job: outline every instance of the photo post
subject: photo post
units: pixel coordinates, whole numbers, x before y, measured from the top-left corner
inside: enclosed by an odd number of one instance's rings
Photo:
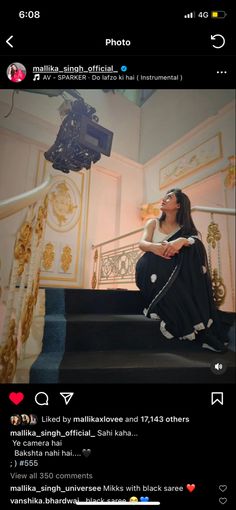
[[[205,9],[172,7],[176,22],[171,32],[165,5],[159,8],[157,34],[154,19],[145,13],[143,23],[148,20],[149,29],[138,35],[127,22],[120,32],[113,28],[96,29],[87,38],[76,31],[77,19],[49,9],[16,10],[6,18],[5,46],[1,56],[0,93],[0,360],[2,443],[4,453],[4,509],[17,506],[73,508],[129,506],[194,509],[204,505],[209,508],[233,508],[233,480],[230,465],[224,461],[224,452],[216,451],[215,434],[225,438],[233,434],[232,405],[235,394],[235,83],[233,78],[232,7],[207,5]],[[69,17],[71,37],[62,38],[59,33]],[[51,36],[45,27],[54,26]]]

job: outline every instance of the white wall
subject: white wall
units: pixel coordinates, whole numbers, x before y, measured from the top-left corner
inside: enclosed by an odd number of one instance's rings
[[[84,272],[84,287],[90,287],[91,278],[92,254],[91,245],[128,232],[141,226],[140,213],[140,204],[158,201],[166,189],[159,189],[159,173],[161,168],[219,132],[221,132],[223,150],[222,157],[217,161],[177,181],[175,185],[189,190],[195,200],[202,200],[209,205],[225,206],[225,196],[221,179],[212,177],[227,166],[229,156],[235,153],[234,133],[235,113],[233,104],[222,106],[231,95],[231,91],[157,91],[144,106],[141,111],[142,119],[140,132],[140,109],[121,95],[90,90],[81,92],[85,100],[96,108],[101,124],[115,132],[111,158],[103,157],[91,170],[90,194],[88,208],[88,222],[86,232],[86,264]],[[61,102],[61,98],[49,98],[43,95],[21,92],[15,95],[15,107],[11,115],[5,119],[11,103],[11,91],[0,91],[0,112],[1,142],[0,190],[2,199],[17,194],[33,187],[40,182],[41,171],[38,167],[38,153],[45,150],[54,141],[61,121],[57,109]],[[9,275],[14,237],[24,213],[1,221],[1,241],[4,246],[4,252],[1,258],[4,263],[2,270],[5,285]],[[137,162],[140,135],[142,161],[153,154],[156,155],[143,166]],[[201,196],[202,182],[208,182],[208,192]],[[230,244],[235,240],[231,234],[232,224],[230,221]],[[227,205],[231,207],[232,195]],[[157,138],[157,129],[160,136]]]
[[[213,116],[226,104],[235,98],[235,91],[231,90],[205,90],[157,90],[144,104],[141,110],[141,133],[139,161],[143,164],[162,151],[202,122],[209,117]]]
[[[100,118],[100,123],[114,132],[114,137],[111,158],[103,156],[97,164],[92,166],[91,172],[90,193],[88,215],[88,226],[84,225],[85,231],[80,234],[85,238],[86,254],[86,266],[84,272],[84,286],[91,287],[91,245],[124,233],[136,228],[140,224],[139,211],[143,196],[143,180],[142,167],[134,161],[138,158],[140,118],[140,108],[118,94],[106,94],[101,91],[82,91],[84,99],[95,107]],[[49,98],[43,95],[21,92],[15,95],[15,104],[12,114],[7,118],[3,117],[9,112],[11,100],[11,93],[3,90],[0,94],[1,158],[0,170],[1,198],[11,197],[34,187],[42,181],[43,173],[41,162],[44,158],[43,153],[54,141],[61,121],[57,109],[63,98]],[[4,277],[4,285],[7,285],[10,271],[15,235],[25,213],[18,214],[1,221],[1,233],[4,240],[1,258],[5,260],[3,269]],[[63,285],[71,286],[69,280]],[[62,176],[62,172],[57,172],[58,176]],[[39,150],[43,158],[39,158]],[[71,171],[72,177],[77,175]],[[59,286],[59,281],[53,282]],[[46,240],[48,234],[46,230]]]
[[[96,112],[99,118],[99,123],[114,132],[112,150],[135,161],[144,163],[154,157],[208,117],[214,116],[223,106],[234,98],[234,91],[230,90],[157,90],[144,104],[141,108],[120,94],[105,93],[101,90],[78,90],[85,101],[96,108]],[[29,137],[42,143],[49,147],[54,141],[60,125],[61,120],[58,109],[63,101],[62,97],[50,97],[43,95],[21,91],[14,94],[14,109],[8,118],[3,117],[10,111],[12,100],[12,91],[0,90],[0,126],[19,133],[23,136]]]
[[[216,112],[212,117],[205,120],[193,129],[170,145],[144,165],[144,203],[158,202],[167,190],[175,187],[180,188],[187,193],[193,205],[205,205],[215,207],[228,207],[235,208],[235,197],[233,191],[225,188],[224,183],[229,163],[229,157],[235,154],[235,105],[232,101]],[[178,178],[160,189],[160,174],[167,165],[182,157],[207,140],[214,136],[219,132],[222,144],[222,152],[217,160],[205,165],[189,174]],[[235,257],[234,253],[235,241],[235,222],[233,217],[228,217],[215,215],[214,220],[219,226],[222,237],[220,244],[220,255],[223,278],[227,288],[225,303],[221,306],[221,310],[234,311],[233,295],[235,295]],[[194,213],[194,221],[207,247],[206,238],[208,225],[210,221],[210,214]],[[213,250],[213,267],[218,268],[218,252]]]
[[[209,253],[209,246],[206,241],[208,230],[208,226],[211,220],[210,214],[199,212],[193,212],[193,218],[197,228],[202,235],[202,239],[208,252],[208,259],[211,260],[212,269],[220,270],[223,281],[226,287],[226,295],[225,300],[219,309],[227,311],[234,311],[235,304],[234,300],[235,292],[235,217],[229,216],[214,214],[213,219],[218,226],[221,236],[221,240],[217,244],[215,249],[211,248],[211,253]],[[192,185],[186,187],[184,190],[190,198],[192,204],[219,206],[235,208],[235,200],[232,200],[232,196],[224,186],[224,181],[227,172],[220,171]]]
[[[91,288],[91,280],[93,268],[93,258],[94,254],[92,246],[136,229],[141,226],[140,211],[140,206],[143,196],[143,177],[142,166],[133,161],[114,153],[111,158],[102,158],[100,162],[92,167],[91,172],[91,181],[89,199],[87,241],[87,246],[86,250],[87,254],[84,277],[84,287]],[[112,243],[103,247],[103,251],[114,249],[114,247],[118,247],[118,243]],[[125,239],[123,244],[129,244],[130,240]]]
[[[235,103],[231,102],[223,108],[214,116],[205,120],[181,138],[176,138],[174,143],[168,146],[162,151],[144,165],[144,177],[145,181],[144,190],[144,202],[153,202],[158,201],[167,190],[174,187],[185,187],[216,172],[228,164],[228,157],[235,154]],[[162,168],[179,158],[200,144],[204,143],[208,139],[216,135],[217,133],[221,133],[222,147],[222,157],[210,165],[206,165],[196,172],[190,173],[173,183],[160,190],[160,172]]]

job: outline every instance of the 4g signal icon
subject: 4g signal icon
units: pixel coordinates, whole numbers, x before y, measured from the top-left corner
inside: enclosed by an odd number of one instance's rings
[[[184,15],[184,18],[193,18],[191,19],[195,18],[195,11],[193,11]]]

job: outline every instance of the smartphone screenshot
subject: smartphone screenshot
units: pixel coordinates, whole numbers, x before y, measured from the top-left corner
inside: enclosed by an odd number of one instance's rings
[[[46,6],[24,5],[7,7],[0,23],[0,418],[2,465],[2,508],[63,509],[115,508],[208,509],[234,508],[235,362],[235,147],[234,7],[225,0],[212,0],[200,3],[192,1],[175,4],[135,5],[130,13],[125,5]]]

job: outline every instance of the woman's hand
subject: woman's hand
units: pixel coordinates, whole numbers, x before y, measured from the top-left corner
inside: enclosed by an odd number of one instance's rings
[[[185,246],[189,246],[189,244],[188,239],[184,238],[185,237],[181,237],[175,240],[170,242],[170,244],[174,245],[178,251],[184,247]]]
[[[179,253],[179,249],[173,244],[175,243],[170,242],[166,242],[163,246],[163,256],[170,258],[175,255]]]
[[[165,253],[166,247],[166,245],[162,245],[157,243],[153,243],[152,247],[151,252],[158,256],[162,257],[166,259],[171,259],[171,256]]]
[[[186,238],[181,237],[173,241],[167,242],[169,241],[164,242],[163,244],[164,248],[163,255],[169,258],[179,253],[179,251],[184,247],[182,246],[186,246],[189,244]]]

